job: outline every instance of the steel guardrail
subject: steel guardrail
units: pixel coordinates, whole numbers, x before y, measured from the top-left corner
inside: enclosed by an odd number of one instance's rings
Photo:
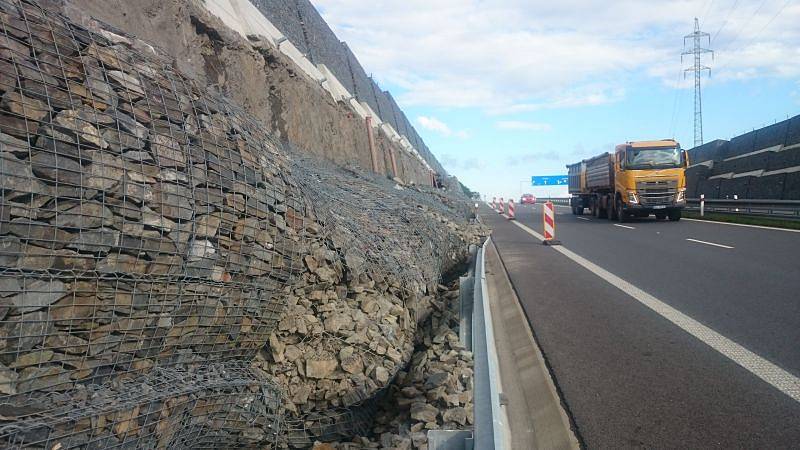
[[[475,271],[473,325],[474,381],[475,386],[474,395],[474,449],[505,450],[507,439],[506,435],[507,430],[500,403],[501,384],[494,337],[491,311],[489,307],[489,298],[486,284],[485,263],[485,250],[491,238],[488,238],[477,254]]]
[[[800,200],[780,200],[758,199],[704,199],[704,212],[720,212],[732,214],[774,217],[775,218],[800,219]],[[687,200],[687,210],[695,211],[699,211],[701,199],[692,198]]]

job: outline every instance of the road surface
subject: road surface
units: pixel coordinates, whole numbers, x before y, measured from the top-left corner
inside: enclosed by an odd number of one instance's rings
[[[567,207],[557,207],[556,234],[568,251],[563,253],[542,245],[533,235],[484,207],[481,212],[485,222],[493,228],[493,239],[558,386],[580,439],[589,448],[797,448],[800,444],[800,256],[800,233],[695,221],[659,222],[649,218],[619,225],[607,220],[573,216]],[[542,233],[541,206],[518,206],[517,222]]]

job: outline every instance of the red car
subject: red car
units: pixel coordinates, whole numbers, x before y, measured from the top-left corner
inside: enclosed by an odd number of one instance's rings
[[[520,200],[520,204],[535,204],[536,202],[536,197],[531,194],[523,194]]]

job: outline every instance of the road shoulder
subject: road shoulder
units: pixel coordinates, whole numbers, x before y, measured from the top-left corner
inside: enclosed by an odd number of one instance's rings
[[[486,276],[494,327],[502,384],[508,403],[506,408],[511,434],[511,448],[540,449],[575,449],[580,448],[558,394],[541,352],[534,338],[527,320],[493,243],[486,249]]]

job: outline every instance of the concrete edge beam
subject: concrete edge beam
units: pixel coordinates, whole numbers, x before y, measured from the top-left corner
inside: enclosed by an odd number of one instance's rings
[[[528,320],[493,243],[489,241],[485,254],[486,280],[494,325],[501,381],[508,403],[505,407],[509,420],[511,448],[544,449],[580,449],[580,444],[574,433],[553,379],[547,367],[542,353],[534,337]]]

